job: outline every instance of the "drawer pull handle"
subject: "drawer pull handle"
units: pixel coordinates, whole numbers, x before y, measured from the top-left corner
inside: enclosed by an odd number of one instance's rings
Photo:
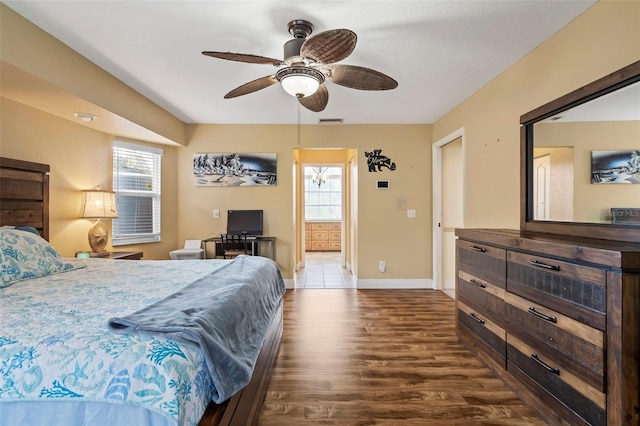
[[[485,251],[486,253],[486,249],[484,248],[473,245],[470,248],[475,251],[484,253]]]
[[[549,316],[536,311],[534,307],[530,307],[529,309],[528,307],[528,312],[538,317],[550,322],[557,323],[557,318],[554,316]]]
[[[556,271],[560,271],[560,266],[558,265],[552,265],[548,264],[535,260],[531,260],[531,262],[530,263],[535,266],[539,267]]]
[[[474,314],[473,312],[469,314],[474,320],[480,324],[485,324],[485,321],[475,316],[475,312]]]
[[[485,288],[486,286],[486,285],[477,281],[473,279],[471,279],[470,282],[480,288]]]
[[[560,371],[559,369],[555,367],[551,367],[539,359],[537,353],[532,353],[531,358],[548,371],[554,374],[559,375],[560,375]]]

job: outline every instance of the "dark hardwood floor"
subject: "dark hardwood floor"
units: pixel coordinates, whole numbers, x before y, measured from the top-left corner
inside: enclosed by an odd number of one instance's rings
[[[544,425],[542,421],[478,360],[458,342],[455,333],[454,301],[439,291],[429,290],[389,290],[303,289],[286,291],[284,309],[284,330],[280,347],[259,421],[260,426],[321,425]]]

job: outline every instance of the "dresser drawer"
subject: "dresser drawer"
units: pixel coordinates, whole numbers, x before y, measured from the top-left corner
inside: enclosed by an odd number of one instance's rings
[[[458,299],[473,309],[482,316],[490,319],[502,328],[505,328],[504,317],[505,302],[504,301],[505,290],[494,285],[489,282],[476,277],[463,271],[459,271],[458,276]]]
[[[539,256],[514,252],[509,252],[507,262],[507,290],[596,328],[604,331],[606,323],[606,271],[595,268],[564,262]]]
[[[341,229],[341,223],[337,222],[332,222],[328,224],[328,226],[329,230],[340,231]]]
[[[313,223],[312,221],[311,226],[312,224],[312,230],[328,230],[328,224],[326,223]]]
[[[505,369],[506,345],[506,334],[505,330],[490,319],[481,314],[475,309],[467,305],[460,300],[457,302],[458,328],[459,336],[469,339],[469,343],[480,350],[487,356],[500,365]]]
[[[481,244],[459,239],[457,242],[457,256],[458,268],[474,276],[484,280],[496,286],[504,289],[506,284],[506,251],[492,246]]]
[[[548,308],[525,299],[511,293],[506,293],[505,298],[506,307],[505,318],[508,333],[531,346],[537,352],[552,360],[560,369],[565,370],[582,379],[586,383],[601,392],[605,392],[605,334],[601,331]]]
[[[606,395],[591,386],[576,375],[558,365],[554,359],[547,356],[536,348],[531,347],[509,333],[507,340],[507,369],[516,379],[527,387],[532,393],[545,402],[549,409],[559,414],[571,424],[585,423],[592,425],[606,425],[607,421],[606,410]]]
[[[341,239],[341,233],[340,231],[336,231],[330,230],[329,233],[328,239],[331,241],[340,241]]]

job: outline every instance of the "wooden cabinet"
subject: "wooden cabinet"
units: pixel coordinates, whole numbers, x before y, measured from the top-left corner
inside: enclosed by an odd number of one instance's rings
[[[305,222],[305,251],[341,251],[341,226],[340,222]]]
[[[550,424],[635,425],[640,423],[639,363],[640,351],[640,244],[562,237],[505,230],[485,230],[459,229],[457,247],[457,331],[461,342],[468,347]]]

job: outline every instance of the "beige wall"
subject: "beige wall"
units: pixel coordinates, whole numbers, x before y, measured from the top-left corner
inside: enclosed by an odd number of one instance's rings
[[[294,224],[294,151],[315,148],[337,148],[357,150],[358,162],[358,228],[358,279],[425,279],[431,276],[431,213],[430,140],[431,126],[427,125],[371,125],[302,126],[300,144],[296,140],[296,126],[276,125],[198,125],[193,127],[191,140],[188,146],[179,150],[179,240],[204,238],[223,232],[226,228],[226,210],[259,208],[264,210],[264,233],[277,237],[276,258],[286,278],[292,278],[295,268],[296,244],[296,228]],[[275,152],[278,160],[278,181],[275,187],[195,187],[193,183],[192,164],[193,154],[205,152]],[[364,152],[382,148],[382,153],[397,163],[397,170],[372,173],[367,171]],[[396,208],[399,200],[404,200],[406,207],[417,211],[417,219],[407,219],[405,209]],[[374,186],[379,179],[391,180],[391,190],[378,190]],[[378,260],[386,260],[387,272],[383,274],[378,271]],[[212,211],[215,207],[221,210],[221,219],[212,219]],[[408,251],[405,235],[414,237]],[[327,153],[315,153],[327,162]],[[306,162],[304,155],[299,155],[299,163]]]
[[[465,182],[465,227],[519,227],[519,117],[537,107],[640,59],[640,1],[600,1],[576,19],[435,123],[432,140],[436,141],[464,126],[466,167]]]
[[[83,189],[94,189],[99,185],[104,189],[111,189],[112,163],[111,156],[112,136],[9,100],[1,97],[0,112],[0,156],[47,164],[51,165],[50,178],[50,242],[64,257],[73,257],[76,251],[89,250],[87,234],[94,220],[79,218]],[[162,243],[116,247],[118,251],[143,250],[146,259],[168,258],[168,251],[175,248],[177,240],[177,202],[176,165],[177,147],[159,146],[164,150],[163,161],[162,192]],[[107,249],[112,250],[110,239]],[[107,226],[111,229],[111,222],[107,220]]]

